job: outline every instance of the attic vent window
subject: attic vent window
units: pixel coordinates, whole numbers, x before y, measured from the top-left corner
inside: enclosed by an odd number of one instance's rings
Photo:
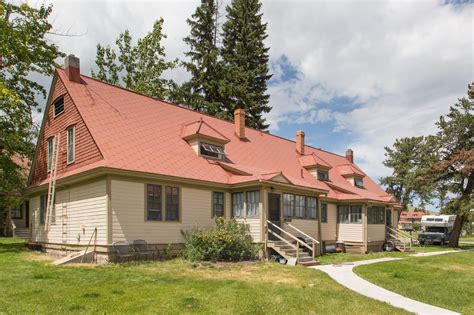
[[[202,156],[209,157],[217,159],[222,159],[225,154],[226,154],[222,146],[219,146],[205,143],[201,143],[200,148],[200,153]]]
[[[54,117],[55,117],[59,115],[63,112],[64,112],[64,98],[65,97],[61,96],[54,102]]]
[[[323,181],[327,181],[329,180],[329,176],[327,171],[318,170],[317,172],[317,176],[318,180]]]
[[[360,188],[364,188],[364,186],[363,179],[361,178],[354,178],[354,184],[355,186]]]

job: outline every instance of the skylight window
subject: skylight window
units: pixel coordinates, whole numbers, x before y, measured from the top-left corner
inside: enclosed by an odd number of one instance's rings
[[[54,118],[63,112],[64,112],[64,98],[65,97],[61,96],[54,102]]]
[[[202,156],[215,158],[218,159],[222,159],[226,154],[222,146],[219,146],[205,143],[201,143],[200,148],[200,153]]]

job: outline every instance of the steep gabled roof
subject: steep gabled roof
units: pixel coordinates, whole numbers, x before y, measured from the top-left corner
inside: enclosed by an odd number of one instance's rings
[[[339,199],[343,195],[348,198],[386,201],[385,192],[366,175],[363,189],[352,186],[343,176],[346,172],[347,165],[354,170],[365,175],[355,164],[349,163],[345,157],[309,146],[305,146],[306,157],[299,155],[294,148],[296,142],[250,128],[245,129],[246,138],[242,140],[235,135],[233,123],[179,106],[155,99],[81,75],[81,84],[69,81],[63,69],[58,69],[56,74],[66,87],[67,91],[73,100],[103,156],[102,160],[57,176],[61,178],[99,167],[105,167],[226,184],[233,184],[257,181],[285,181],[289,184],[327,192],[329,197]],[[198,155],[185,139],[197,135],[207,137],[225,143],[226,160],[221,162],[206,159]],[[314,178],[305,167],[313,164],[324,167],[329,170],[331,186]]]

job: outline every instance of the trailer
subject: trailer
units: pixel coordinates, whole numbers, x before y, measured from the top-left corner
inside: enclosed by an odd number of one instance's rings
[[[456,219],[456,215],[426,215],[422,217],[421,222],[422,232],[418,235],[418,240],[421,245],[428,244],[438,244],[442,245],[448,242]]]

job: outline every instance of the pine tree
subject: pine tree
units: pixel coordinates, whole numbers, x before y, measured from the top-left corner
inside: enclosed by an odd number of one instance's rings
[[[190,50],[184,54],[190,59],[182,64],[191,75],[191,79],[183,84],[180,89],[180,93],[177,101],[196,110],[205,112],[215,116],[222,106],[220,100],[220,95],[219,90],[221,78],[221,64],[219,61],[219,50],[217,46],[218,24],[218,2],[215,0],[202,0],[192,17],[186,21],[191,28],[191,34],[184,39],[184,42],[189,45]]]
[[[173,69],[176,65],[176,61],[165,61],[166,54],[160,42],[167,36],[162,32],[163,23],[163,19],[161,18],[155,22],[151,32],[139,40],[135,46],[132,43],[132,39],[128,30],[121,34],[116,41],[119,51],[117,61],[117,54],[113,48],[109,47],[104,47],[99,44],[97,46],[96,63],[98,70],[97,72],[92,71],[93,77],[110,83],[123,86],[127,88],[152,97],[164,99],[169,99],[176,84],[171,80],[161,78],[164,71]],[[123,74],[122,78],[119,74]]]
[[[268,73],[269,48],[265,46],[264,41],[267,37],[266,30],[267,24],[262,22],[261,4],[259,0],[234,0],[227,8],[227,20],[223,26],[223,41],[222,56],[224,64],[224,82],[221,88],[224,103],[223,116],[232,121],[234,108],[246,108],[247,124],[255,129],[266,130],[268,125],[262,115],[270,111],[272,107],[268,104],[269,98],[267,92],[267,81],[272,77]]]

